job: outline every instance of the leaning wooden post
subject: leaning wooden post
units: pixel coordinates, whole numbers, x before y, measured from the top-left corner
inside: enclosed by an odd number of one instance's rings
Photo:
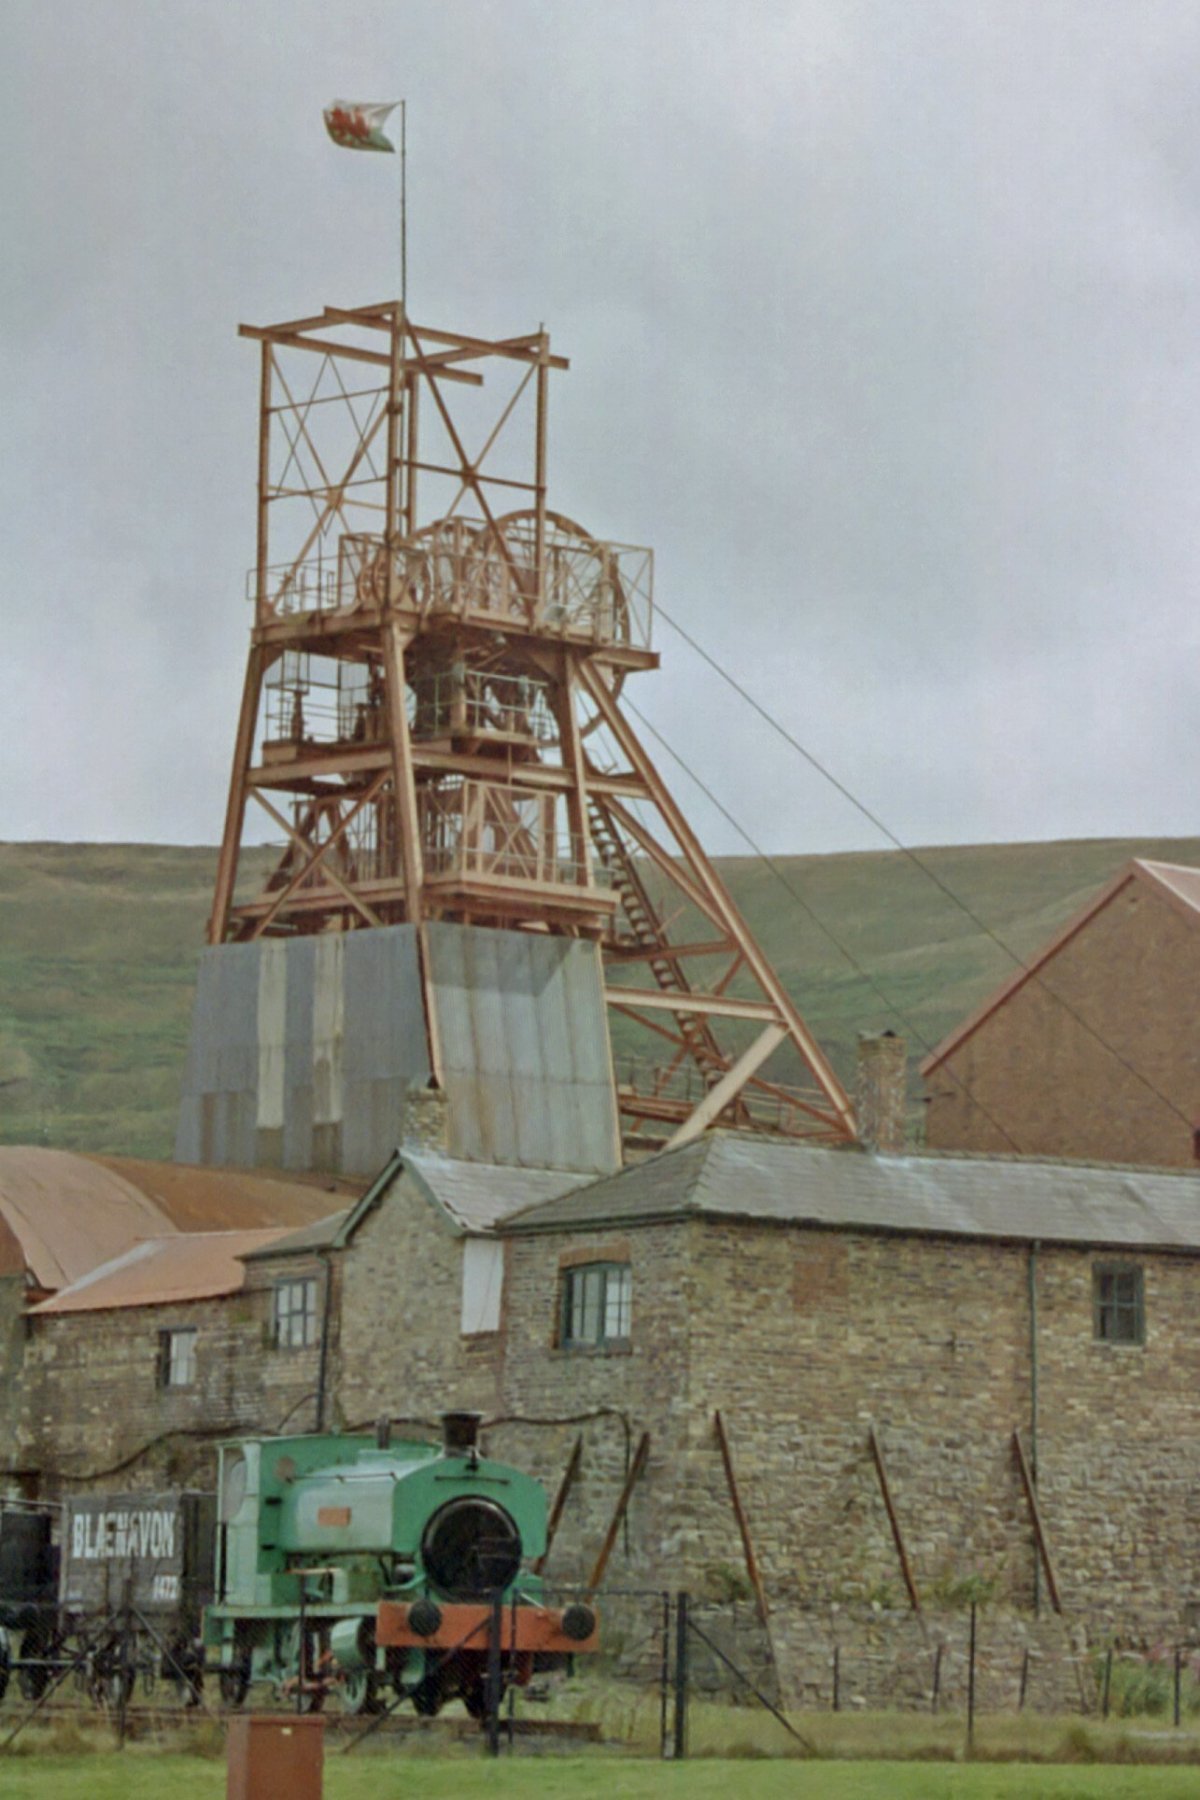
[[[869,1430],[869,1443],[896,1549],[912,1610],[920,1615],[922,1609],[890,1489],[890,1485],[881,1449],[873,1425]]]
[[[729,1442],[720,1410],[714,1412],[714,1423],[734,1512],[740,1532],[747,1574],[756,1597],[760,1619],[764,1627],[768,1626],[768,1605],[761,1575],[750,1534],[748,1521],[741,1499],[735,1475]]]
[[[1013,1430],[1012,1444],[1030,1512],[1037,1547],[1046,1579],[1047,1588],[1054,1610],[1061,1615],[1063,1609],[1045,1535],[1035,1488],[1019,1431]]]
[[[639,1441],[607,1533],[589,1580],[587,1589],[588,1597],[592,1597],[601,1584],[635,1485],[642,1472],[648,1455],[651,1434],[645,1431]]]
[[[576,1438],[571,1455],[558,1487],[548,1518],[544,1550],[532,1565],[534,1573],[541,1574],[546,1564],[561,1520],[565,1505],[578,1474],[582,1456],[583,1436],[581,1432]]]

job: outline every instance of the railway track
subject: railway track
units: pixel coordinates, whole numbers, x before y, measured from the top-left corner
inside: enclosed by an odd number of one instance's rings
[[[374,1735],[475,1741],[482,1735],[479,1721],[442,1714],[429,1720],[407,1714],[357,1715],[331,1707],[322,1714],[331,1735],[351,1737],[370,1725]],[[236,1709],[221,1704],[188,1708],[172,1700],[136,1699],[126,1704],[125,1719],[134,1734],[146,1728],[188,1731],[217,1722],[224,1724],[241,1713],[287,1717],[294,1710],[278,1704],[252,1704]],[[515,1738],[601,1742],[601,1729],[598,1723],[519,1717],[512,1721]],[[84,1725],[116,1725],[118,1717],[117,1709],[71,1698],[45,1701],[37,1710],[38,1724],[72,1722]],[[32,1711],[27,1702],[14,1703],[11,1696],[0,1707],[0,1734],[20,1722],[22,1713]],[[508,1719],[501,1720],[502,1733],[508,1731]]]

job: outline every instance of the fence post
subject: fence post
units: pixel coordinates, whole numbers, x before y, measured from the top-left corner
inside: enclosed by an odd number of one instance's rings
[[[664,1591],[661,1597],[662,1603],[660,1674],[660,1756],[665,1759],[668,1755],[668,1716],[670,1681],[670,1632],[671,1604],[669,1591]]]
[[[1174,1724],[1177,1729],[1181,1722],[1181,1690],[1182,1652],[1180,1647],[1177,1643],[1174,1654]]]
[[[1018,1712],[1022,1711],[1024,1706],[1027,1692],[1030,1662],[1030,1652],[1027,1646],[1023,1653],[1019,1685]]]
[[[840,1646],[835,1644],[833,1654],[832,1683],[832,1710],[836,1713],[840,1708]]]
[[[968,1672],[968,1698],[967,1743],[969,1750],[973,1748],[974,1738],[975,1706],[976,1642],[977,1603],[972,1600],[970,1614],[970,1626]]]
[[[931,1712],[936,1715],[938,1709],[940,1693],[943,1646],[939,1641],[935,1651],[931,1701]]]
[[[501,1596],[497,1592],[491,1604],[488,1630],[485,1705],[487,1728],[487,1754],[492,1757],[498,1757],[500,1745],[501,1659],[503,1604]]]
[[[676,1599],[675,1707],[673,1752],[676,1760],[685,1759],[687,1752],[688,1664],[689,1647],[688,1636],[688,1611],[689,1597],[686,1591],[678,1591]]]
[[[1103,1679],[1102,1708],[1102,1716],[1106,1721],[1109,1717],[1111,1680],[1113,1657],[1113,1650],[1110,1644],[1106,1654]]]

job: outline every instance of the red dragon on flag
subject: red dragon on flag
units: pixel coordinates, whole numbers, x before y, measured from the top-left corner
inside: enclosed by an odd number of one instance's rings
[[[387,118],[398,103],[360,103],[337,100],[324,109],[324,122],[330,138],[340,147],[357,150],[394,152],[395,146],[382,129]]]

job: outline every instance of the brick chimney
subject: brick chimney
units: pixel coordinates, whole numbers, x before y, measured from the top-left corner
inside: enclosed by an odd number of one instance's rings
[[[859,1033],[857,1049],[857,1090],[856,1099],[860,1141],[864,1149],[885,1154],[902,1154],[906,1148],[907,1054],[905,1040],[889,1030],[877,1034]]]
[[[419,1153],[447,1154],[449,1148],[449,1109],[446,1093],[432,1086],[422,1087],[411,1086],[406,1096],[403,1126],[403,1146]]]

